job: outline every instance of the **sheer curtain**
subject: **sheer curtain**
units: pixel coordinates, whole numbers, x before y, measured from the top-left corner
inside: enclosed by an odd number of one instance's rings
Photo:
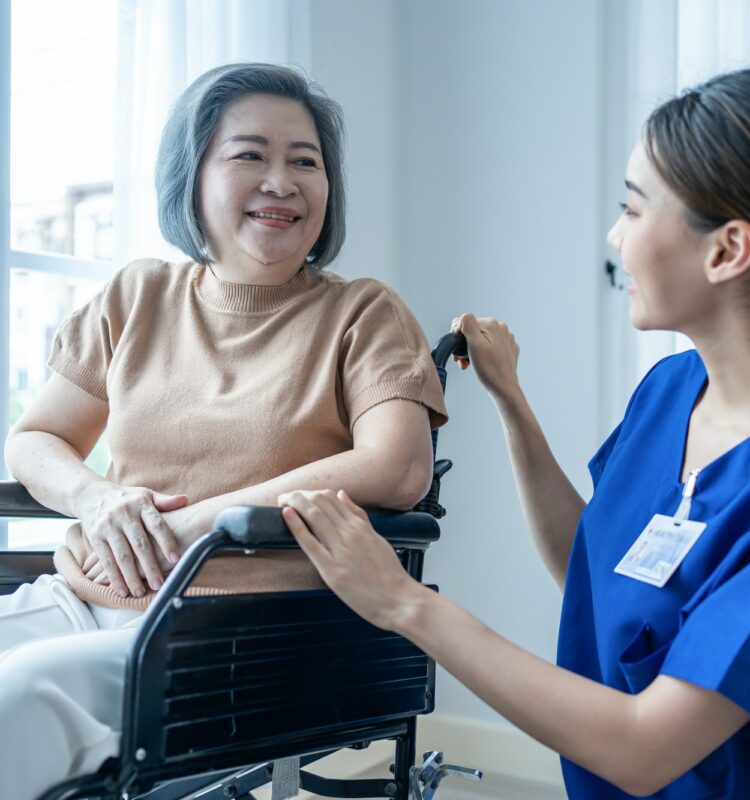
[[[160,133],[170,106],[183,89],[200,74],[211,67],[238,60],[249,60],[282,63],[296,62],[305,68],[306,3],[299,0],[119,0],[119,31],[116,161],[115,174],[114,247],[116,268],[137,257],[161,257],[172,259],[183,257],[163,241],[158,229],[153,174]]]
[[[656,105],[684,89],[721,72],[750,66],[750,3],[744,0],[622,0],[605,4],[605,20],[611,48],[605,52],[606,89],[617,96],[618,101],[605,99],[604,200],[608,210],[614,209],[614,199],[621,199],[623,174],[629,151],[640,135],[643,122]],[[638,332],[630,326],[627,302],[621,291],[608,291],[603,304],[605,353],[602,363],[602,432],[612,428],[621,418],[627,399],[642,376],[659,358],[692,346],[688,338],[669,332]],[[618,261],[610,250],[606,257],[612,261]],[[607,221],[610,225],[614,216],[613,210]],[[624,133],[613,132],[611,128],[617,128]]]

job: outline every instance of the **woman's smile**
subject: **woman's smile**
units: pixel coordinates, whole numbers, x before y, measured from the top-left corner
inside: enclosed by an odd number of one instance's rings
[[[283,229],[289,229],[301,219],[301,216],[291,209],[272,207],[266,207],[260,209],[249,211],[246,215],[252,221],[267,227]]]

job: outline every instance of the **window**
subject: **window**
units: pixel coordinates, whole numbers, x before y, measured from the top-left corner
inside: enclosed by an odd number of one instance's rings
[[[117,26],[118,0],[13,0],[5,3],[4,15],[10,15],[10,48],[2,48],[5,74],[9,76],[0,100],[10,121],[9,150],[0,154],[9,166],[9,192],[0,207],[7,215],[9,227],[2,273],[8,310],[3,363],[8,366],[0,375],[0,391],[7,400],[0,421],[3,431],[15,422],[48,378],[46,363],[53,337],[60,322],[98,290],[112,272]],[[0,543],[16,547],[47,547],[59,538],[67,523],[33,521],[33,532],[30,523],[12,522],[0,535]],[[104,436],[86,462],[96,471],[106,472],[108,457]]]

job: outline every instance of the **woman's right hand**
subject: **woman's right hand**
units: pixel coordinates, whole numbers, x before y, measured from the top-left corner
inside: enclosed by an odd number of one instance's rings
[[[473,314],[466,313],[453,320],[451,331],[463,333],[467,342],[469,358],[453,357],[463,371],[472,363],[481,382],[496,400],[506,400],[514,389],[518,388],[517,365],[520,351],[514,336],[505,324],[491,318],[476,318]]]
[[[106,481],[96,481],[89,484],[79,493],[75,503],[75,515],[80,521],[84,533],[93,551],[86,563],[90,569],[94,555],[113,589],[123,598],[129,594],[139,598],[145,593],[142,574],[155,591],[163,584],[163,574],[174,566],[179,558],[179,546],[173,532],[161,513],[186,506],[189,499],[183,495],[166,495],[139,487],[125,487]]]

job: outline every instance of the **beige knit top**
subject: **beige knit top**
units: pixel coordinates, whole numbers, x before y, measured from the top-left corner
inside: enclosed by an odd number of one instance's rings
[[[49,367],[85,391],[109,404],[108,441],[112,460],[106,475],[117,483],[173,494],[184,493],[194,502],[260,483],[303,465],[352,448],[352,425],[361,414],[385,400],[402,398],[426,405],[434,428],[447,420],[442,393],[425,337],[414,317],[393,290],[372,278],[347,281],[334,273],[303,268],[285,285],[273,287],[224,283],[203,265],[145,260],[124,267],[91,301],[63,322],[53,342]],[[321,586],[316,570],[300,552],[257,553],[252,558],[216,557],[206,564],[190,590],[194,593],[231,593]],[[74,524],[55,556],[55,565],[80,599],[112,607],[145,608],[153,596],[120,598],[113,589],[86,580],[80,567],[89,551],[79,524]]]

